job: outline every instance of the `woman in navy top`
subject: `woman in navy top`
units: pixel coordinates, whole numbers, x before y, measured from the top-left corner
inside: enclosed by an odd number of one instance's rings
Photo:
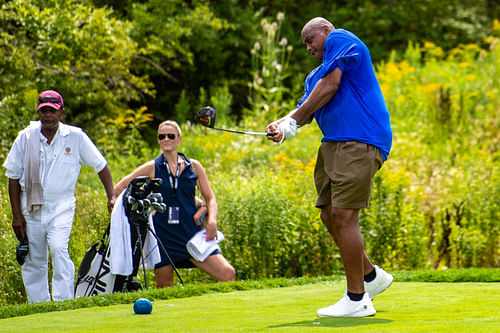
[[[151,178],[162,178],[163,182],[159,192],[162,194],[164,203],[169,207],[164,213],[156,213],[153,219],[156,232],[162,243],[176,267],[198,267],[219,281],[231,281],[235,279],[235,270],[217,249],[205,261],[199,262],[190,256],[186,248],[186,244],[201,228],[195,224],[193,216],[196,212],[195,193],[197,184],[207,205],[208,213],[208,219],[206,227],[206,240],[214,240],[217,236],[217,203],[204,169],[199,161],[187,158],[184,154],[178,152],[178,146],[182,140],[182,133],[180,127],[175,121],[167,120],[160,124],[158,130],[158,140],[162,153],[159,157],[142,165],[118,182],[114,189],[117,196],[126,189],[131,180],[140,176],[147,176]],[[163,287],[172,286],[174,277],[173,267],[165,256],[163,252],[160,252],[162,261],[155,266],[156,287]]]

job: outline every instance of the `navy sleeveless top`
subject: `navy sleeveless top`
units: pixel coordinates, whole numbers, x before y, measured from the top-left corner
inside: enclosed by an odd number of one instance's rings
[[[191,258],[186,248],[186,244],[193,235],[202,229],[195,224],[193,216],[196,212],[195,195],[197,176],[193,170],[192,163],[181,153],[177,153],[185,159],[185,168],[179,176],[177,190],[174,198],[165,159],[162,153],[155,161],[155,177],[163,180],[161,187],[159,191],[163,198],[163,202],[169,207],[179,207],[179,223],[175,224],[170,224],[168,220],[169,214],[169,208],[163,213],[156,213],[153,218],[155,230],[157,235],[176,267],[195,267],[188,259]],[[154,267],[157,268],[170,264],[168,259],[160,248],[161,258],[161,262]],[[171,170],[174,177],[177,170]]]

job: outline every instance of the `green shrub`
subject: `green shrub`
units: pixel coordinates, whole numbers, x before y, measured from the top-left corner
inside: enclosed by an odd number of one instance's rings
[[[389,268],[404,269],[412,269],[424,267],[427,262],[425,254],[427,243],[422,241],[422,237],[426,234],[424,216],[419,212],[418,203],[419,194],[415,191],[411,192],[406,172],[402,170],[391,172],[384,165],[374,178],[374,185],[369,209],[361,210],[360,222],[364,236],[366,250],[373,262]]]

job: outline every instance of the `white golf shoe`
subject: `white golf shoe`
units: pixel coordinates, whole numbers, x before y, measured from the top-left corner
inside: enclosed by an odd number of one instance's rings
[[[336,303],[330,306],[322,308],[317,311],[317,315],[320,317],[362,317],[373,316],[376,312],[370,299],[368,293],[365,292],[362,299],[359,301],[351,301],[346,292],[342,298]]]
[[[364,283],[365,290],[369,295],[370,299],[372,299],[376,296],[381,293],[391,285],[393,281],[393,276],[385,271],[381,268],[376,265],[374,265],[376,273],[376,277],[373,281]]]

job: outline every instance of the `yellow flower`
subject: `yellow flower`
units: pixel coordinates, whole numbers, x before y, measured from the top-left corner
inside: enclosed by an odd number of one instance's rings
[[[426,41],[425,40],[424,45],[423,47],[427,49],[428,48],[432,48],[436,45],[431,42],[427,41]]]
[[[396,100],[396,104],[400,105],[404,103],[405,99],[405,96],[403,95],[399,95]]]
[[[453,48],[450,52],[449,50],[449,57],[452,59],[458,59],[462,57],[463,55],[463,49],[456,47],[457,48]]]
[[[408,62],[408,61],[405,60],[400,63],[399,64],[400,69],[403,74],[407,74],[415,72],[415,67],[411,66]]]
[[[313,228],[317,231],[319,231],[320,226],[319,223],[315,222],[312,223]]]
[[[466,75],[466,77],[467,81],[472,82],[474,82],[476,79],[476,75],[474,74],[470,74]]]
[[[473,43],[470,43],[465,46],[465,50],[470,51],[479,52],[481,49],[478,45]]]
[[[385,70],[389,76],[399,74],[399,69],[397,65],[394,63],[390,62],[386,64],[386,66]]]
[[[380,87],[382,91],[382,93],[384,96],[388,96],[389,88],[390,88],[389,84],[385,83],[381,83],[383,84],[380,84]]]
[[[429,83],[431,84],[424,85],[423,88],[424,93],[431,95],[435,93],[441,86],[441,84],[437,83]]]
[[[277,153],[274,157],[274,160],[277,162],[281,162],[286,160],[287,158],[287,156],[285,152],[281,152]]]

